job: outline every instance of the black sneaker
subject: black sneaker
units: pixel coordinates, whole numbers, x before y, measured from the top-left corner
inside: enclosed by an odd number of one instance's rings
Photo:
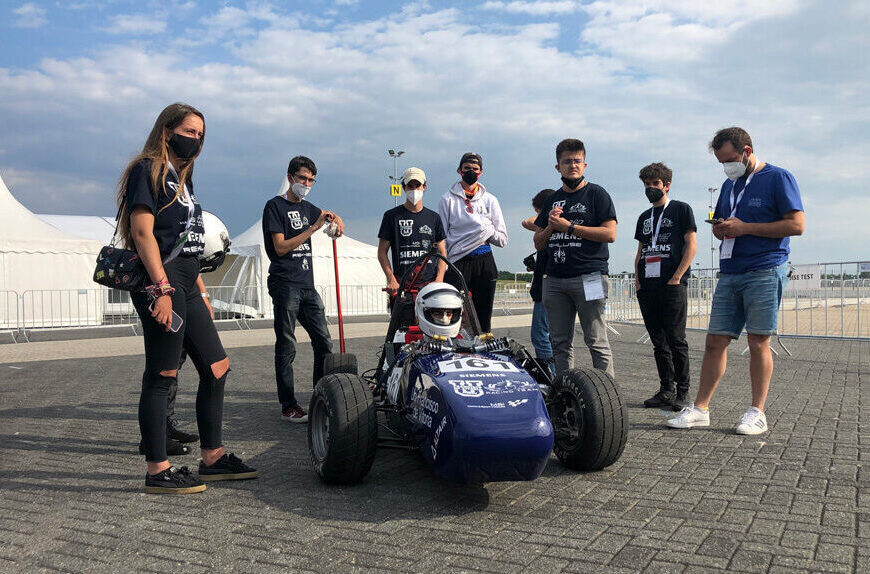
[[[202,492],[206,489],[206,485],[200,480],[192,475],[187,467],[175,467],[174,466],[154,475],[150,475],[146,473],[145,482],[145,492],[151,494],[189,494]]]
[[[644,406],[648,408],[663,408],[672,409],[675,396],[673,391],[663,389],[658,392],[652,397],[644,401]]]
[[[176,456],[190,454],[191,448],[183,444],[178,441],[171,438],[167,438],[166,451],[168,455]],[[139,447],[139,454],[143,455],[147,454],[145,451],[144,443],[140,440]]]
[[[673,401],[673,407],[672,407],[674,411],[679,411],[691,404],[691,402],[688,397],[688,390],[683,391],[677,391],[676,395]]]
[[[232,453],[226,453],[211,466],[207,466],[201,461],[199,467],[199,477],[201,481],[243,480],[256,478],[259,472],[246,464]]]
[[[199,435],[195,433],[190,433],[183,431],[178,428],[178,424],[176,420],[171,418],[167,418],[167,436],[171,439],[173,439],[181,443],[191,443],[199,440]]]

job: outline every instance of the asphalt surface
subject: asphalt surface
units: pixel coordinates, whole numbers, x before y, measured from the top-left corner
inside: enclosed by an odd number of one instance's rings
[[[579,473],[563,469],[554,457],[541,478],[533,482],[491,483],[480,487],[456,486],[433,476],[419,455],[403,451],[379,450],[371,474],[357,487],[329,487],[318,481],[309,464],[305,426],[281,422],[274,389],[271,347],[229,348],[232,372],[226,389],[225,445],[262,472],[259,480],[210,484],[203,494],[173,497],[142,494],[144,466],[135,449],[139,439],[136,413],[142,356],[123,356],[0,364],[0,572],[272,572],[453,571],[507,572],[853,572],[870,570],[870,397],[860,382],[870,371],[870,343],[803,341],[788,343],[795,357],[778,357],[767,411],[771,432],[758,437],[737,436],[732,429],[749,402],[748,361],[733,344],[728,371],[712,404],[710,429],[683,431],[665,429],[663,413],[641,407],[658,386],[650,346],[634,342],[643,332],[635,327],[617,326],[622,336],[612,338],[618,383],[630,407],[631,429],[623,458],[603,472]],[[178,414],[185,428],[192,429],[196,381],[191,366],[182,371]],[[311,351],[305,344],[297,357],[300,396],[307,401],[311,391]],[[348,350],[359,354],[361,365],[374,366],[377,338],[349,339]],[[701,334],[690,335],[694,392],[703,343]],[[198,457],[190,455],[172,460],[196,468]],[[578,348],[578,363],[588,365],[588,353]],[[527,330],[515,328],[513,334],[527,340]]]

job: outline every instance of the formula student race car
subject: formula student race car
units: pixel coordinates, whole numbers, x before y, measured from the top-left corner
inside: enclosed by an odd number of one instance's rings
[[[316,384],[309,407],[308,444],[315,472],[327,483],[346,484],[360,482],[370,470],[378,446],[418,450],[438,475],[460,483],[533,480],[541,475],[553,451],[564,466],[577,470],[599,470],[619,459],[626,443],[628,424],[627,412],[615,382],[604,371],[575,368],[553,378],[548,365],[538,362],[518,341],[481,332],[464,280],[460,291],[445,283],[431,283],[419,289],[420,271],[432,258],[440,259],[461,278],[461,274],[444,257],[431,252],[421,257],[402,279],[400,290],[393,296],[391,318],[377,367],[357,376],[355,356],[343,353],[327,356],[323,377]]]

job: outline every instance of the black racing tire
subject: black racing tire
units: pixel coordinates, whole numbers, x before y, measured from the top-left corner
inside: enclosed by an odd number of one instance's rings
[[[323,375],[325,376],[330,374],[343,373],[358,375],[358,365],[356,356],[351,353],[333,353],[325,355],[323,363]]]
[[[555,433],[554,451],[562,464],[570,469],[584,471],[600,470],[616,462],[623,452],[627,439],[629,422],[627,408],[613,379],[606,372],[595,369],[571,369],[556,378],[548,404]]]
[[[308,435],[309,451],[314,469],[324,482],[332,484],[353,484],[361,481],[369,471],[374,459],[377,443],[377,413],[373,396],[364,380],[355,375],[346,373],[335,373],[323,377],[315,387],[309,406]]]

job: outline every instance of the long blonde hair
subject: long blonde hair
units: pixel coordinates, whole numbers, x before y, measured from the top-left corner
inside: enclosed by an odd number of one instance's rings
[[[179,125],[191,114],[203,119],[203,140],[205,135],[205,122],[203,114],[192,106],[182,103],[173,103],[162,110],[157,118],[141,152],[128,163],[118,183],[117,204],[120,208],[125,201],[131,170],[143,159],[151,159],[150,175],[155,202],[156,204],[159,193],[166,193],[165,183],[169,168],[169,155],[165,130],[172,130]],[[131,233],[129,207],[124,207],[121,211],[118,223],[118,234],[124,246],[129,249],[134,248]],[[192,179],[194,162],[193,158],[183,164],[178,174],[179,183],[172,201],[163,208],[164,209],[176,201],[183,192],[185,183]]]

